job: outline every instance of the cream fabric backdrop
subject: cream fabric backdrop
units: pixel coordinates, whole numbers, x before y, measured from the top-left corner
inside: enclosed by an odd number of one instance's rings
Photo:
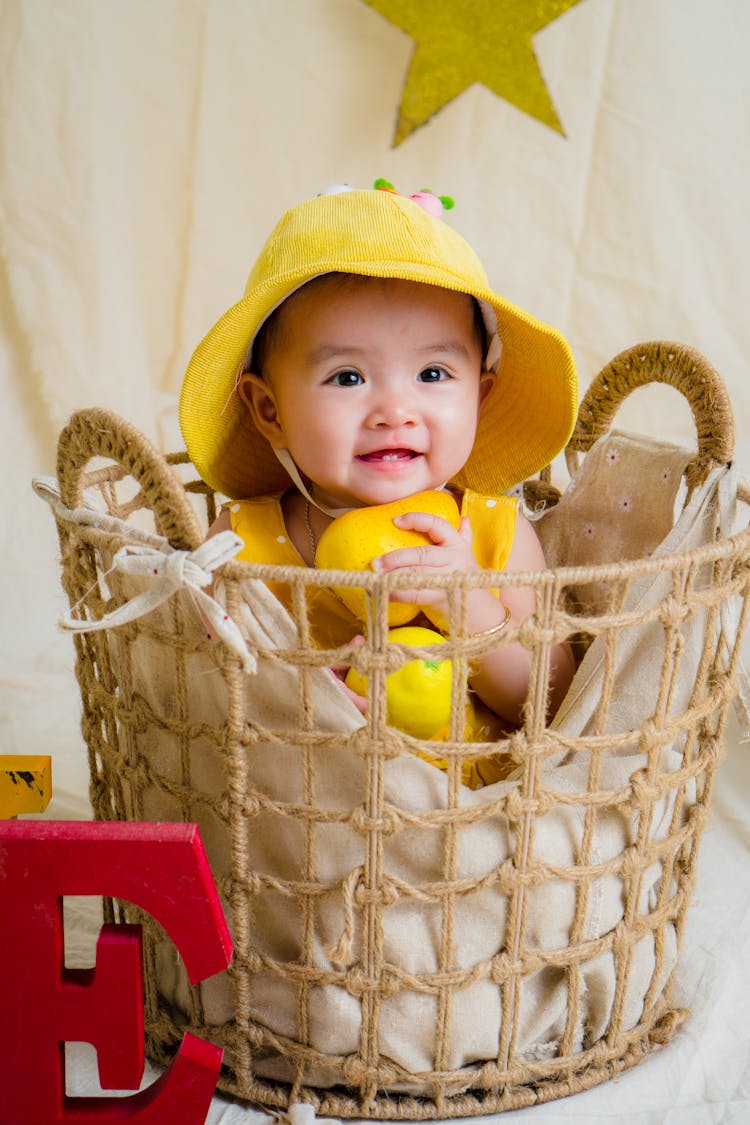
[[[382,175],[406,193],[428,185],[458,201],[448,220],[478,248],[495,287],[569,335],[584,384],[613,354],[641,339],[671,337],[704,351],[728,383],[737,416],[740,465],[750,466],[748,183],[750,179],[750,8],[744,0],[584,0],[536,36],[533,43],[565,133],[563,137],[476,84],[394,150],[390,143],[412,41],[360,0],[3,0],[0,11],[0,251],[4,560],[0,751],[53,753],[55,793],[49,816],[87,816],[86,781],[70,640],[54,631],[62,607],[52,518],[30,494],[31,475],[53,471],[56,434],[73,409],[90,405],[113,407],[166,449],[179,446],[175,401],[186,360],[203,332],[240,294],[253,258],[281,210],[337,181],[366,186]],[[611,1085],[575,1099],[524,1112],[518,1120],[678,1122],[745,1121],[750,1113],[747,1027],[747,872],[749,777],[746,747],[733,747],[717,789],[716,814],[705,845],[704,876],[686,945],[685,993],[697,1013],[676,1044]],[[671,391],[634,398],[620,417],[623,424],[681,442],[693,440],[688,410]],[[217,1102],[209,1121],[232,1122],[254,1116]]]

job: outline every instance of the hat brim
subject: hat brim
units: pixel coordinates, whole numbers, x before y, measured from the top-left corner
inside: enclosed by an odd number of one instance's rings
[[[572,352],[562,334],[488,289],[470,286],[447,271],[415,263],[409,280],[465,293],[487,303],[494,310],[503,349],[494,385],[483,407],[471,456],[454,483],[488,494],[499,494],[544,468],[565,445],[574,426],[577,409],[577,376]],[[236,388],[238,373],[246,358],[249,341],[268,314],[296,288],[331,269],[311,267],[293,276],[288,274],[250,292],[225,313],[196,349],[186,373],[180,405],[180,422],[194,464],[203,479],[217,491],[236,500],[283,491],[291,485],[290,478],[255,425]],[[383,278],[404,276],[403,268],[384,268],[383,262],[337,262],[336,271]]]

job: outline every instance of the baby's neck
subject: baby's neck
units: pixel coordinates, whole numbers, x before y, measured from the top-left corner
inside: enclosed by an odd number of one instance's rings
[[[296,488],[290,488],[281,499],[282,512],[288,536],[297,552],[308,566],[315,566],[315,555],[318,543],[323,532],[337,517],[332,515],[324,508],[318,505],[312,495],[305,495]],[[460,491],[447,484],[441,487],[460,500]],[[340,515],[353,508],[339,509]]]
[[[315,551],[320,537],[327,526],[333,521],[333,517],[328,515],[293,487],[282,497],[281,506],[287,533],[293,545],[307,566],[315,566]]]

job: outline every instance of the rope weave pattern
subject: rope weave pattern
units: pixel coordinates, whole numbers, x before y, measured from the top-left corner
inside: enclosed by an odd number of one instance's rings
[[[670,1005],[670,934],[680,937],[690,896],[745,625],[750,532],[743,531],[685,553],[596,567],[569,567],[534,575],[479,574],[450,579],[453,604],[451,639],[442,649],[454,662],[452,730],[439,751],[449,761],[442,802],[430,808],[394,800],[388,772],[410,750],[431,747],[392,730],[385,724],[385,677],[405,656],[386,643],[388,591],[416,583],[408,577],[335,574],[335,583],[364,585],[372,606],[367,645],[319,652],[309,638],[308,599],[318,584],[332,584],[331,573],[226,562],[222,570],[228,615],[240,621],[244,586],[250,577],[291,583],[297,637],[292,646],[257,645],[257,662],[293,676],[284,722],[248,719],[247,694],[253,687],[236,652],[205,636],[186,595],[116,629],[75,635],[94,813],[97,819],[180,819],[199,823],[231,924],[236,952],[228,977],[233,1017],[218,1020],[204,985],[192,988],[180,1012],[157,989],[163,936],[152,920],[124,904],[109,904],[108,915],[144,924],[149,1052],[157,1061],[169,1062],[186,1029],[226,1047],[220,1089],[274,1109],[309,1100],[320,1115],[415,1120],[493,1113],[542,1102],[588,1088],[638,1062],[653,1046],[667,1042],[688,1013]],[[460,615],[464,591],[477,584],[499,588],[515,583],[534,587],[536,615],[500,639],[521,642],[533,653],[531,683],[523,726],[502,745],[515,777],[483,801],[468,803],[460,782],[462,761],[498,750],[496,745],[463,742],[463,711],[470,660],[482,650],[482,638],[466,639]],[[203,493],[212,519],[216,501],[200,484],[189,484],[127,424],[100,410],[76,414],[60,439],[58,473],[63,502],[80,508],[85,490],[97,489],[109,514],[125,520],[150,511],[158,532],[181,550],[196,550],[203,536],[194,504]],[[65,591],[77,617],[96,621],[132,595],[120,573],[109,569],[128,537],[57,517]],[[600,695],[586,734],[571,736],[545,722],[550,646],[579,632],[604,643]],[[629,387],[677,366],[704,434],[718,392],[707,396],[696,354],[660,343],[636,349],[596,380],[587,433],[597,432]],[[621,730],[612,719],[618,657],[627,634],[649,627],[661,634],[661,659],[653,669],[654,699],[636,726]],[[349,658],[370,676],[371,702],[365,726],[341,730],[318,723],[316,670]],[[559,1039],[549,1050],[522,1050],[526,980],[542,972],[559,983],[565,997]],[[431,1022],[429,1064],[413,1070],[384,1050],[384,1019],[404,996],[424,1004]],[[493,1056],[455,1063],[462,998],[479,986],[497,994],[499,1032]],[[435,962],[429,970],[393,960],[387,938],[398,911],[417,907],[433,927]],[[553,946],[531,927],[535,901],[553,885],[567,889],[574,903],[566,944]],[[325,1049],[317,1012],[331,991],[359,1010],[358,1042],[352,1050]],[[503,902],[495,951],[467,964],[459,948],[467,917],[489,900]],[[599,957],[613,965],[614,992],[605,1028],[587,1029],[585,971]],[[321,799],[321,763],[332,754],[348,754],[362,780],[355,801]],[[467,840],[501,821],[509,825],[509,855],[491,868],[466,866]],[[281,982],[294,998],[291,1035],[258,1017],[257,990],[267,980]],[[546,822],[563,809],[579,819],[572,857],[555,861],[540,844]],[[620,918],[606,932],[592,937],[588,923],[603,882],[614,877],[622,888]],[[258,937],[269,903],[292,922],[296,938],[284,956]],[[630,1015],[633,961],[644,940],[652,944],[653,966],[637,1018]],[[719,417],[718,435],[700,437],[701,465],[691,469],[691,488],[727,450],[727,417]],[[285,793],[262,785],[262,763],[292,747],[296,767]],[[254,843],[277,835],[297,842],[295,860],[274,868],[258,864]],[[627,597],[636,582],[657,572],[669,578],[669,594],[655,605],[633,609]],[[595,581],[609,592],[606,611],[581,617],[567,612],[577,588]],[[171,689],[163,696],[145,691],[139,667],[145,647],[160,654]],[[686,705],[675,707],[686,664],[685,627],[697,619],[704,623]],[[436,857],[431,878],[409,878],[392,859],[405,840],[406,849]],[[556,761],[584,763],[586,784],[576,791],[556,787],[548,766]],[[608,817],[626,825],[627,843],[613,854],[603,854],[596,839]],[[639,768],[614,785],[606,762],[619,754],[638,755]],[[358,844],[332,872],[326,846],[339,835]],[[724,608],[731,601],[742,605],[736,636],[726,634]],[[220,719],[200,703],[201,681],[219,695]],[[206,783],[206,760],[214,762],[223,784]],[[585,416],[570,445],[585,450]],[[111,459],[112,467],[85,472],[95,457]],[[282,1078],[262,1064],[270,1058],[283,1060]],[[680,762],[664,765],[668,749],[678,748]]]

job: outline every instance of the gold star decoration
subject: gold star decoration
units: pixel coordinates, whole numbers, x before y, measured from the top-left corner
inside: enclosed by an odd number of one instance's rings
[[[581,0],[472,0],[468,3],[452,0],[363,0],[411,37],[415,44],[401,100],[394,142],[395,147],[446,104],[458,96],[474,82],[479,82],[502,98],[559,132],[563,131],[533,50],[532,39],[535,34]]]

